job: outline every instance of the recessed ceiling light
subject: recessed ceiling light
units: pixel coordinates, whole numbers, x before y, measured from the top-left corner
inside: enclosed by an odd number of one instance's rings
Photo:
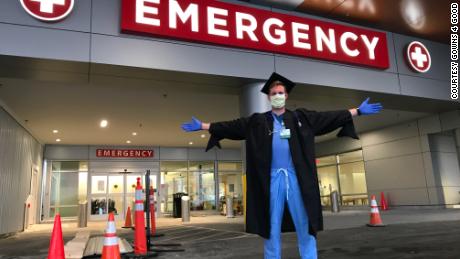
[[[134,136],[137,136],[137,132],[132,132],[133,137]]]
[[[100,121],[100,127],[102,128],[106,128],[108,125],[108,121],[104,119]]]
[[[189,145],[193,145],[193,142],[189,142]]]
[[[58,132],[60,131],[56,130],[51,131],[55,134],[60,133]]]
[[[207,135],[203,134],[202,133],[201,138],[205,138],[206,136]]]
[[[126,143],[129,144],[132,142],[129,140],[127,140]]]
[[[61,139],[57,138],[59,139],[56,139],[56,142],[61,142]]]

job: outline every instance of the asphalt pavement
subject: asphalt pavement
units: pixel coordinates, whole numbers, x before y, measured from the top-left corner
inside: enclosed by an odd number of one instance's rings
[[[344,211],[338,214],[324,213],[326,231],[319,232],[317,241],[319,258],[338,258],[342,259],[351,258],[437,258],[460,258],[460,210],[426,210],[395,210],[381,213],[386,227],[375,228],[365,227],[369,217],[366,211]],[[191,217],[191,223],[183,224],[180,219],[163,218],[158,220],[158,232],[165,235],[151,240],[158,250],[172,248],[161,244],[180,244],[185,252],[160,252],[157,258],[185,258],[189,259],[208,258],[248,258],[263,258],[263,239],[255,235],[244,233],[244,219],[240,217],[230,219],[217,215]],[[25,259],[46,258],[50,234],[50,226],[41,223],[31,231],[17,234],[0,240],[0,259],[17,258]],[[282,250],[283,258],[300,258],[297,246],[297,241],[295,233],[284,233],[282,237]],[[63,225],[65,241],[70,240],[78,230],[71,222]],[[90,223],[88,229],[95,235],[102,235],[104,228],[105,222]],[[129,240],[134,236],[131,230],[117,229],[118,235]],[[121,226],[121,222],[117,222],[117,226]]]

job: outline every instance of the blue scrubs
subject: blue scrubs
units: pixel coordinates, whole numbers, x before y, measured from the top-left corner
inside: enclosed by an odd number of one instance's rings
[[[317,258],[317,254],[316,241],[315,237],[309,234],[308,217],[303,202],[291,156],[288,139],[286,138],[281,138],[280,133],[284,128],[282,119],[282,115],[280,116],[273,114],[274,120],[272,150],[271,179],[270,192],[270,223],[271,225],[270,238],[265,240],[264,253],[266,259],[281,259],[281,228],[285,202],[287,202],[289,211],[291,215],[297,232],[299,252],[302,259],[310,259]]]

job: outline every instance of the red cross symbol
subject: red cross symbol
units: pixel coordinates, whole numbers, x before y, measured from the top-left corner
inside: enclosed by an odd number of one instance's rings
[[[431,58],[430,54],[428,50],[421,42],[415,41],[411,43],[410,43],[407,48],[407,60],[411,67],[416,71],[421,73],[425,73],[426,72],[430,69],[431,65]]]
[[[23,7],[30,15],[37,19],[44,21],[56,21],[61,20],[68,16],[72,12],[74,5],[74,0],[20,0]]]

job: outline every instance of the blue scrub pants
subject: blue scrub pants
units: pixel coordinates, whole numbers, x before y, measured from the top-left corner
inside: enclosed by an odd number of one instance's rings
[[[302,259],[317,259],[317,250],[315,237],[309,234],[309,223],[307,214],[303,202],[296,175],[294,168],[281,168],[277,169],[272,169],[271,174],[270,197],[270,226],[271,224],[270,238],[265,240],[264,253],[266,259],[281,259],[281,228],[285,202],[287,201],[288,207],[294,223],[297,232],[299,252]]]

